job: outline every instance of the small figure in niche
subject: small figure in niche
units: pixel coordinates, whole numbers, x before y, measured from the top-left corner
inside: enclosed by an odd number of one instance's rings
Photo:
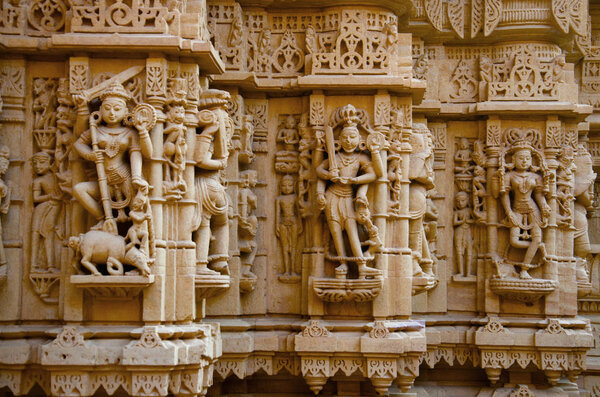
[[[455,228],[454,235],[454,242],[456,253],[456,260],[458,268],[458,275],[466,277],[471,276],[472,259],[473,255],[472,246],[473,241],[472,236],[471,225],[473,221],[471,214],[471,209],[468,205],[469,198],[467,192],[461,191],[455,195],[455,204],[453,224]]]
[[[148,196],[140,189],[134,198],[133,198],[129,215],[132,221],[132,225],[128,230],[125,240],[126,240],[126,251],[134,247],[140,250],[148,259],[150,257],[149,246],[149,237],[150,235],[148,226],[152,219],[150,211],[148,209]]]
[[[459,175],[468,175],[473,168],[471,164],[472,159],[469,140],[466,138],[461,138],[458,144],[458,148],[455,154],[454,160],[455,162],[455,172]]]
[[[184,100],[179,101],[174,101],[169,105],[167,113],[167,122],[164,131],[166,137],[163,150],[166,161],[165,168],[165,177],[167,193],[178,198],[186,191],[187,187],[183,177],[185,169],[185,158],[187,150],[187,145],[185,137],[187,129],[184,123],[185,115]]]
[[[32,220],[32,232],[31,265],[34,270],[54,272],[58,270],[55,265],[55,247],[57,232],[57,221],[61,208],[61,204],[62,192],[58,184],[55,174],[52,170],[52,158],[48,153],[41,151],[32,156],[33,167],[35,172],[38,176],[33,180],[33,201],[35,205]],[[40,247],[40,241],[43,241],[43,251]],[[41,253],[45,258],[45,265],[42,260]]]
[[[276,233],[281,245],[282,260],[283,264],[282,273],[286,275],[296,274],[296,254],[298,235],[302,233],[303,228],[298,216],[298,209],[297,198],[295,192],[295,180],[292,175],[286,174],[281,178],[280,185],[281,194],[276,199],[276,210],[275,215]]]
[[[295,145],[297,145],[299,141],[298,135],[298,131],[296,127],[296,118],[292,115],[287,115],[284,125],[278,132],[276,140],[279,143],[283,143],[286,150],[291,151],[295,151]]]

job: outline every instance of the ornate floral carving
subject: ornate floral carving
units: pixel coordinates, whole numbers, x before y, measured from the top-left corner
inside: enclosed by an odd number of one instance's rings
[[[483,27],[484,35],[489,36],[497,26],[501,20],[502,14],[503,4],[502,0],[484,0],[484,22]]]
[[[464,0],[450,0],[447,4],[448,19],[453,29],[458,35],[460,38],[464,38],[465,12],[465,4]]]
[[[84,2],[76,2],[71,9],[73,14],[70,23],[72,32],[110,32],[133,33],[169,33],[169,26],[179,21],[180,10],[171,10],[159,2],[145,3],[133,0],[118,0],[111,2],[104,0],[100,0],[92,4],[88,4]]]
[[[369,335],[371,338],[380,339],[384,339],[389,337],[390,335],[389,329],[386,326],[384,321],[375,321],[373,328],[369,331]]]
[[[64,2],[60,0],[36,0],[28,7],[28,11],[27,15],[29,23],[34,29],[44,32],[49,33],[58,31],[62,29],[65,23],[67,8]]]
[[[330,332],[325,326],[321,325],[320,320],[310,320],[307,326],[304,327],[302,331],[302,336],[307,337],[327,337],[332,336]]]

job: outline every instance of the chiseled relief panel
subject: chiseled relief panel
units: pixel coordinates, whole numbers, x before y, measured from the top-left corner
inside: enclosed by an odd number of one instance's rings
[[[200,395],[286,395],[549,396],[598,396],[598,313],[600,309],[600,122],[600,37],[592,22],[600,16],[598,6],[585,0],[459,0],[365,1],[354,5],[335,0],[287,2],[126,0],[10,0],[0,5],[0,290],[0,385],[16,395]]]

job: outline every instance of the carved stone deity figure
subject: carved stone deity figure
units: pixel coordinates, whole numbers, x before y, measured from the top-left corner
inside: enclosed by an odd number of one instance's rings
[[[229,232],[229,199],[221,179],[221,172],[227,165],[232,132],[231,123],[228,124],[226,107],[230,97],[228,92],[219,90],[210,89],[203,92],[199,106],[201,110],[198,114],[199,125],[203,128],[202,132],[196,135],[194,157],[195,167],[195,195],[196,207],[192,226],[194,231],[194,241],[196,245],[196,255],[197,273],[206,275],[229,274],[228,262]],[[210,262],[211,269],[207,268]]]
[[[242,277],[249,278],[256,278],[256,276],[251,270],[256,254],[256,250],[257,244],[255,240],[258,226],[258,220],[254,212],[257,207],[257,198],[252,189],[256,186],[257,180],[257,172],[254,170],[245,170],[240,173],[241,182],[238,197],[239,221],[238,220],[239,238],[239,247],[241,255],[242,273]]]
[[[376,230],[370,221],[369,203],[367,197],[367,192],[370,184],[376,180],[377,176],[374,165],[382,171],[379,147],[376,143],[370,146],[371,157],[360,150],[361,136],[357,126],[359,119],[355,108],[348,104],[343,110],[343,127],[339,135],[339,150],[335,150],[333,127],[327,127],[325,139],[328,156],[317,168],[316,172],[319,179],[317,185],[317,200],[319,207],[325,211],[325,215],[338,257],[331,259],[341,263],[335,268],[336,278],[345,278],[348,271],[348,262],[355,262],[358,266],[358,273],[360,278],[380,275],[381,271],[368,266],[366,261],[373,259],[365,255],[359,235],[358,222],[367,227],[371,226],[371,233],[375,234],[370,240],[370,248],[379,238],[375,239]],[[348,257],[345,242],[344,231],[348,240],[353,257]]]
[[[2,235],[2,222],[1,215],[6,215],[9,209],[11,196],[11,190],[9,185],[2,179],[8,170],[9,166],[9,149],[5,146],[1,146],[0,149],[0,266],[6,264],[7,262]],[[0,102],[0,110],[1,108],[1,100]]]
[[[471,230],[473,221],[471,209],[468,205],[469,198],[468,193],[461,191],[455,195],[455,203],[453,224],[455,228],[454,233],[454,242],[456,255],[457,271],[459,276],[468,277],[472,275],[473,239]]]
[[[32,106],[34,117],[33,127],[37,130],[47,130],[53,125],[56,117],[56,99],[55,92],[56,88],[55,83],[50,79],[38,78],[33,81],[33,88],[34,100]]]
[[[299,143],[299,138],[298,129],[296,125],[296,119],[294,115],[291,114],[286,116],[277,133],[276,140],[278,146],[278,150],[275,157],[275,167],[276,171],[286,173],[295,173],[299,171],[299,153],[297,147]]]
[[[115,81],[101,93],[100,97],[102,102],[99,113],[95,112],[89,116],[89,129],[82,133],[81,127],[86,125],[88,109],[87,104],[92,98],[87,98],[81,94],[74,95],[74,99],[79,108],[75,134],[81,134],[73,146],[76,152],[84,159],[95,163],[98,174],[98,181],[78,182],[73,189],[73,194],[76,199],[98,222],[92,229],[101,230],[117,235],[117,222],[126,222],[128,218],[124,211],[135,194],[134,189],[149,188],[142,175],[142,157],[150,158],[152,154],[152,145],[148,131],[142,128],[140,132],[124,123],[124,119],[128,112],[127,102],[132,98],[119,82]],[[115,220],[112,213],[118,210],[118,215]]]
[[[563,146],[560,151],[558,158],[557,179],[557,212],[556,216],[558,225],[569,228],[571,225],[573,215],[571,206],[574,198],[573,190],[574,178],[576,166],[574,162],[574,149],[570,146]]]
[[[471,165],[472,159],[469,140],[466,138],[461,138],[459,141],[457,150],[456,151],[454,159],[455,163],[455,173],[459,176],[470,176],[473,166]]]
[[[292,115],[288,115],[286,118],[282,128],[279,129],[276,139],[277,142],[283,144],[286,151],[295,151],[297,145],[299,141],[298,136],[298,131],[296,127],[296,118]]]
[[[303,229],[302,223],[299,216],[298,198],[295,193],[295,178],[289,174],[285,174],[280,181],[280,195],[277,196],[275,204],[276,208],[275,215],[276,235],[280,242],[282,266],[281,271],[283,275],[288,276],[297,274],[296,261],[298,245],[298,237]]]
[[[55,174],[51,169],[53,165],[51,155],[46,152],[42,151],[33,155],[32,160],[34,172],[39,176],[34,178],[32,187],[33,193],[34,210],[32,220],[31,261],[32,271],[55,272],[59,270],[56,263],[55,250],[59,230],[58,223],[58,217],[61,211],[61,202],[63,195],[59,187]],[[42,245],[43,249],[39,246]]]
[[[163,149],[164,155],[166,162],[164,168],[164,187],[166,196],[178,199],[184,194],[187,188],[183,175],[184,174],[187,148],[186,135],[187,128],[184,123],[185,115],[185,91],[180,95],[176,96],[169,101],[166,116],[166,124],[163,132],[165,137]]]
[[[69,155],[71,152],[73,141],[73,129],[75,122],[76,116],[72,97],[69,92],[69,82],[67,78],[61,78],[58,83],[57,94],[58,107],[56,113],[56,125],[57,125],[55,150],[54,154],[55,160],[56,175],[59,181],[59,186],[65,193],[72,194],[72,189],[71,172],[69,168]]]
[[[487,193],[486,186],[486,168],[485,170],[487,159],[483,147],[483,142],[478,140],[474,142],[473,159],[476,164],[473,171],[472,190],[473,214],[477,220],[482,220],[486,217],[487,211],[486,197]]]
[[[304,113],[301,117],[298,127],[300,138],[298,148],[299,153],[298,155],[299,169],[298,173],[299,177],[298,182],[298,195],[299,199],[298,203],[302,217],[309,216],[311,208],[309,194],[312,165],[312,151],[315,146],[315,140],[312,136],[311,128],[308,125],[308,113]]]
[[[575,229],[574,244],[574,253],[578,260],[577,267],[577,282],[589,282],[589,276],[586,270],[586,257],[590,254],[591,250],[590,241],[588,233],[588,227],[587,210],[592,208],[593,191],[594,183],[597,175],[593,172],[591,156],[584,145],[579,145],[575,159],[576,170],[574,194],[575,198],[574,209],[574,225]]]
[[[425,232],[424,219],[427,208],[427,191],[434,188],[433,153],[433,143],[431,135],[426,125],[421,123],[414,123],[410,141],[412,151],[409,158],[409,178],[411,182],[409,190],[409,244],[413,257],[413,275],[421,277],[433,277],[432,266],[433,262]]]
[[[146,104],[140,104],[129,114],[128,103],[131,97],[118,80],[114,79],[100,92],[101,105],[99,111],[89,114],[88,103],[96,96],[103,85],[72,96],[78,108],[74,134],[79,137],[73,145],[73,149],[84,159],[95,163],[96,175],[97,180],[77,182],[73,188],[73,197],[98,221],[89,232],[69,238],[69,245],[77,255],[81,254],[81,265],[95,276],[103,275],[96,266],[104,264],[109,275],[122,275],[126,264],[138,269],[141,274],[146,275],[151,274],[148,265],[151,261],[148,254],[153,255],[153,249],[148,250],[140,244],[131,244],[132,240],[143,238],[139,225],[149,219],[149,210],[142,221],[140,215],[140,199],[133,205],[134,197],[141,197],[148,194],[149,186],[142,174],[142,158],[150,158],[153,150],[149,132],[156,122],[156,114],[154,108]],[[131,224],[125,236],[120,234],[116,223]],[[89,123],[89,129],[85,129]]]
[[[545,245],[542,241],[542,228],[546,226],[551,209],[546,201],[545,194],[548,189],[548,177],[544,158],[532,145],[530,141],[522,137],[514,141],[505,155],[501,155],[500,180],[500,193],[502,205],[505,211],[510,229],[509,245],[513,247],[526,250],[523,260],[517,265],[520,269],[520,278],[531,278],[527,270],[534,266],[532,261],[539,249],[543,261],[546,255]],[[504,163],[506,154],[512,155],[512,163]],[[537,158],[539,165],[533,165],[533,155]]]
[[[254,132],[253,115],[244,115],[242,118],[242,126],[240,134],[240,146],[239,161],[244,164],[249,164],[253,161],[255,156],[253,152],[253,147],[252,147]]]

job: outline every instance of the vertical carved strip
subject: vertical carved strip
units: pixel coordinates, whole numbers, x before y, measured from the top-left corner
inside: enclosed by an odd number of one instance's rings
[[[85,57],[71,57],[69,63],[69,85],[71,94],[77,94],[86,89],[89,88],[90,83],[90,79],[89,58]]]
[[[465,5],[464,0],[452,0],[448,2],[447,8],[448,18],[453,29],[457,33],[460,38],[464,38],[465,12]]]
[[[1,213],[0,230],[4,235],[0,242],[4,245],[6,264],[0,266],[0,278],[7,280],[0,289],[0,299],[4,302],[19,302],[21,298],[22,268],[20,264],[24,262],[23,237],[25,233],[21,226],[27,224],[29,220],[28,214],[23,207],[23,194],[31,189],[28,179],[23,177],[27,169],[27,164],[22,161],[30,154],[29,145],[21,145],[21,138],[25,129],[25,125],[26,67],[26,60],[1,60],[0,65],[0,80],[2,111],[0,115],[0,141],[7,152],[2,153],[8,169],[2,179],[10,190],[10,197],[6,196],[2,201],[3,206],[8,206],[6,215]],[[7,320],[14,320],[18,319],[19,304],[7,304],[0,307],[0,318]]]
[[[325,97],[321,94],[314,94],[310,96],[310,111],[309,115],[310,119],[310,124],[314,126],[323,126],[325,123],[325,106],[324,101]]]
[[[435,29],[439,30],[443,30],[443,5],[442,0],[425,0],[425,9],[427,17],[430,22]]]
[[[501,19],[503,6],[502,0],[485,0],[484,11],[484,34],[487,38],[494,30],[497,26]]]
[[[471,38],[474,38],[481,30],[483,26],[483,16],[484,0],[471,0]]]

